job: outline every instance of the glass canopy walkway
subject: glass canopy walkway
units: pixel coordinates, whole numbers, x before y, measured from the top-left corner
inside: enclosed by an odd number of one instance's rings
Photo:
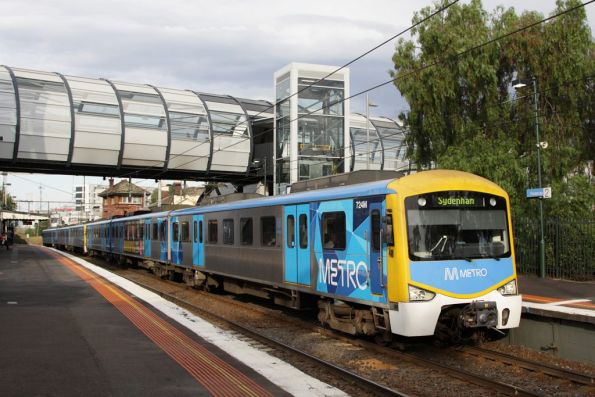
[[[240,181],[252,176],[263,158],[272,159],[274,104],[263,100],[253,100],[186,90],[157,87],[146,84],[136,84],[100,79],[66,76],[62,74],[0,66],[0,169],[6,171],[55,173],[106,176],[124,176],[163,179],[178,179]],[[351,157],[346,163],[346,169],[402,169],[406,167],[404,130],[393,120],[381,118],[365,119],[363,115],[350,114]]]

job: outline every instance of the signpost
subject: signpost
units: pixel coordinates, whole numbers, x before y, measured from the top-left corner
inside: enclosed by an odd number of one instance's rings
[[[527,189],[526,192],[526,197],[530,199],[533,198],[538,198],[547,199],[551,198],[551,196],[552,192],[551,187],[544,187],[542,188],[535,188]]]

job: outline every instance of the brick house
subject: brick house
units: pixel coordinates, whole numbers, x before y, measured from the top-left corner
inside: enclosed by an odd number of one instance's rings
[[[109,187],[97,195],[103,198],[103,212],[102,216],[104,219],[111,218],[115,216],[122,216],[146,207],[147,201],[147,192],[140,187],[126,180],[122,180],[116,184],[114,184],[114,179],[109,179],[110,184]]]

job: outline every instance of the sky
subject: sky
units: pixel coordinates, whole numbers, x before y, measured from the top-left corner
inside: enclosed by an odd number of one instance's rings
[[[429,0],[377,0],[369,2],[350,0],[301,0],[297,2],[266,0],[223,0],[219,1],[185,0],[154,1],[150,0],[113,0],[91,1],[59,0],[0,0],[1,17],[0,30],[0,63],[8,66],[59,72],[63,74],[121,81],[231,95],[247,98],[273,100],[273,73],[292,61],[340,66],[410,26],[414,12],[433,2]],[[10,173],[6,178],[9,193],[19,200],[39,200],[41,191],[42,200],[63,201],[63,206],[72,201],[73,184],[83,184],[83,176],[68,176]],[[388,80],[394,46],[393,41],[350,66],[352,94]],[[369,93],[370,99],[379,106],[371,109],[371,115],[393,117],[408,107],[392,84]],[[488,0],[483,2],[485,10],[492,11],[496,6],[513,7],[520,13],[524,10],[536,10],[547,16],[555,7],[555,0]],[[365,112],[363,95],[351,101],[351,112]],[[595,4],[586,8],[589,21],[595,21]],[[156,187],[154,180],[133,180],[144,187]],[[85,177],[85,183],[107,183],[96,177]],[[26,204],[19,209],[27,210]]]

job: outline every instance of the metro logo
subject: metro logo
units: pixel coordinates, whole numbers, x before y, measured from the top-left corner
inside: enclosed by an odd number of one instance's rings
[[[361,261],[356,265],[354,261],[341,259],[327,258],[325,262],[321,259],[319,259],[319,281],[325,284],[349,289],[353,288],[353,289],[357,288],[362,291],[368,289],[368,265],[363,261]],[[364,280],[360,281],[360,276],[364,276]]]
[[[448,267],[444,269],[444,280],[448,281],[452,281],[462,279],[478,277],[487,277],[488,273],[487,268],[471,269],[459,269],[455,267],[449,268]]]

